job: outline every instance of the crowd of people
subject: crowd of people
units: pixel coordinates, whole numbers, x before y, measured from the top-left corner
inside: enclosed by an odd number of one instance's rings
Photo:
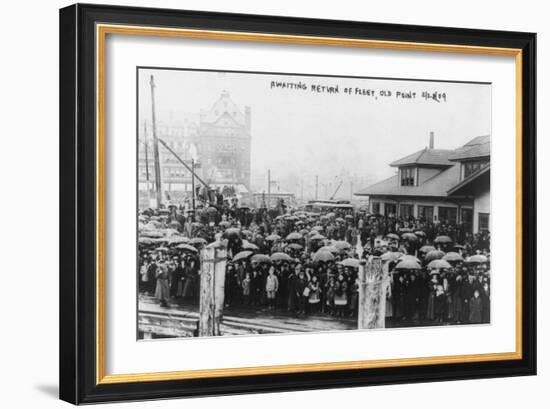
[[[170,302],[199,303],[200,248],[216,240],[226,240],[227,250],[225,285],[225,305],[228,310],[254,309],[265,310],[271,314],[302,316],[323,314],[339,318],[357,317],[360,284],[358,274],[359,263],[373,256],[381,257],[390,277],[385,306],[387,326],[404,326],[490,322],[490,235],[488,231],[473,235],[469,227],[461,224],[372,215],[360,210],[332,208],[317,212],[286,208],[283,203],[272,209],[239,207],[236,202],[210,206],[194,214],[185,212],[175,206],[159,210],[147,209],[140,213],[139,256],[139,272],[140,291],[155,297],[163,307]]]

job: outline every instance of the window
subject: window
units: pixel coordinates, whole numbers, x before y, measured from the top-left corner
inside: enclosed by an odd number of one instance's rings
[[[444,207],[442,206],[438,208],[439,220],[442,222],[446,222],[452,224],[456,224],[457,220],[457,208],[453,207]]]
[[[486,161],[469,161],[471,162],[466,162],[463,164],[464,168],[464,178],[466,178],[480,169],[486,166],[489,163]]]
[[[411,167],[407,168],[401,168],[400,172],[401,174],[401,186],[415,186],[415,177],[416,169]]]
[[[372,213],[375,214],[380,214],[380,203],[378,202],[373,202],[372,205]]]
[[[478,216],[479,227],[479,231],[488,231],[489,229],[489,213],[479,213]]]
[[[434,211],[434,207],[432,206],[425,206],[419,205],[418,208],[418,217],[423,220],[431,222],[433,221]]]
[[[401,218],[408,219],[414,217],[413,212],[413,205],[407,204],[401,204],[399,208],[399,215]]]

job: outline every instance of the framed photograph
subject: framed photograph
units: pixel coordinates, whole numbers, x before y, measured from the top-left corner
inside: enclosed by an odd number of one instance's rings
[[[536,374],[536,239],[535,72],[536,34],[526,33],[109,6],[75,5],[60,10],[60,248],[60,398],[74,404],[113,401],[329,388]]]

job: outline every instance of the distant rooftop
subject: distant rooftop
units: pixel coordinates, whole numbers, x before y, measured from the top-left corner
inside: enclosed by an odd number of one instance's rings
[[[452,166],[453,164],[448,158],[455,150],[441,149],[433,149],[425,148],[403,158],[391,163],[390,166],[397,167],[411,165],[440,166]]]
[[[475,138],[470,141],[462,147],[454,151],[454,153],[449,156],[449,160],[454,161],[458,161],[486,157],[490,156],[490,148],[491,140],[490,135],[483,135]]]

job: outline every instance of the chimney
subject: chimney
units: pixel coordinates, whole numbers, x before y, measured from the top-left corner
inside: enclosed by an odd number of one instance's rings
[[[430,135],[429,144],[429,149],[434,149],[434,133],[432,130],[429,135]]]

